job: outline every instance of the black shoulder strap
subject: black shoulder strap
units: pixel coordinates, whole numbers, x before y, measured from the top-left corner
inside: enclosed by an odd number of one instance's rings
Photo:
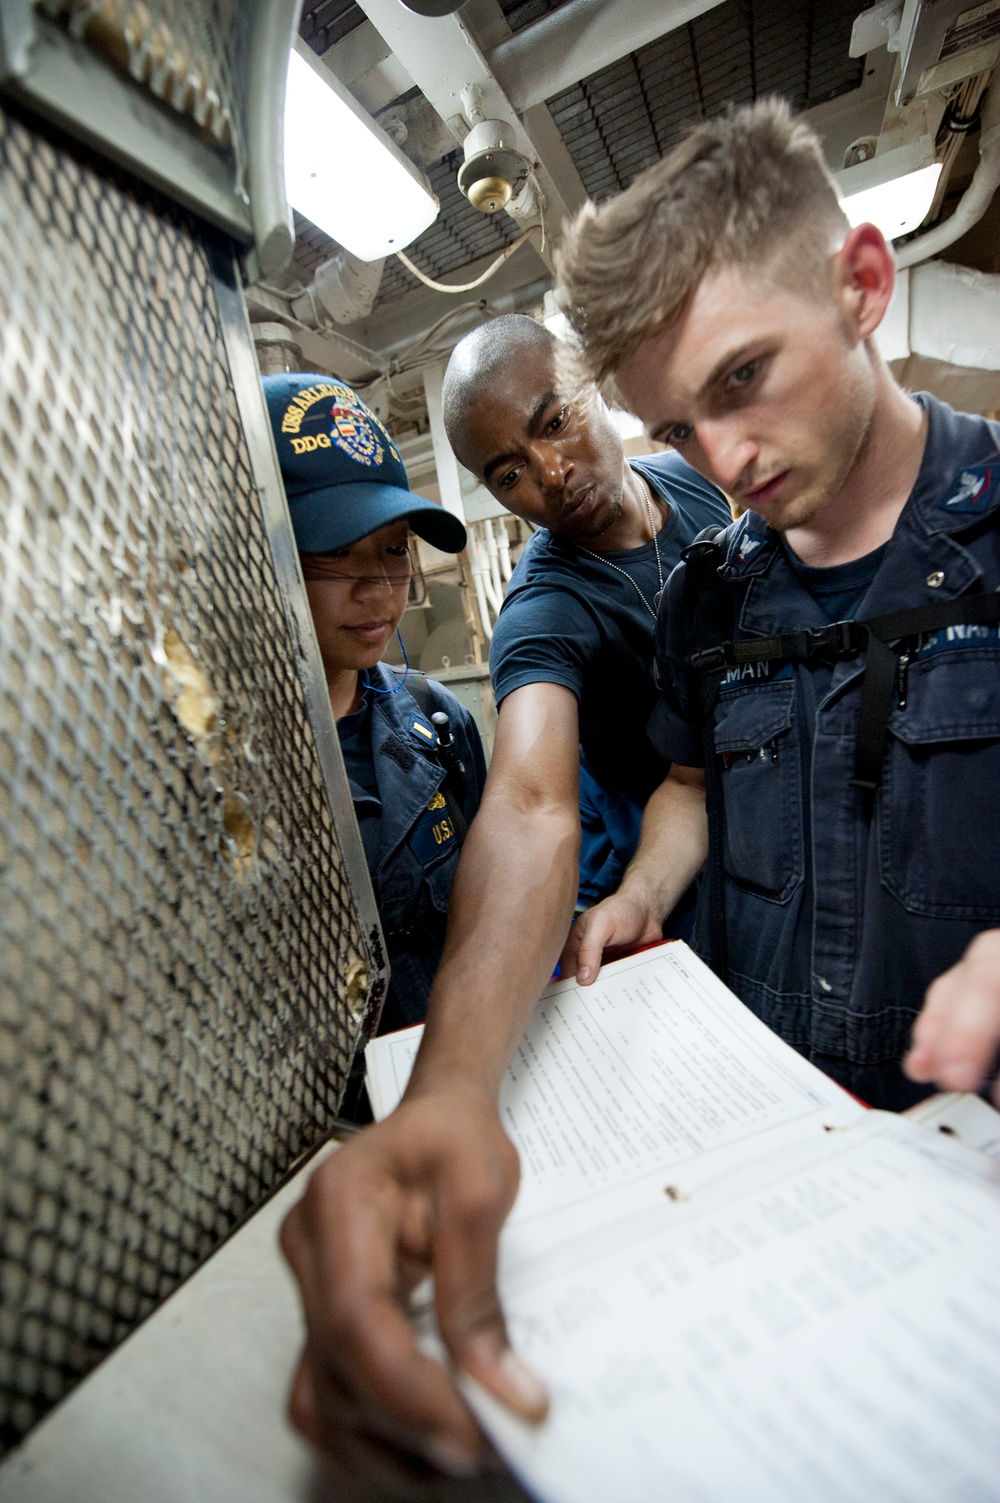
[[[424,675],[412,672],[402,680],[406,689],[417,704],[421,711],[428,720],[437,708],[431,691]]]
[[[1000,592],[979,592],[965,597],[941,601],[867,620],[857,623],[867,634],[867,652],[855,752],[854,786],[873,793],[881,785],[888,735],[888,723],[895,693],[900,703],[905,703],[905,676],[911,653],[905,647],[924,634],[955,626],[1000,624]],[[889,643],[901,643],[895,650]]]
[[[437,759],[445,773],[442,789],[452,826],[460,843],[464,842],[468,827],[463,808],[465,792],[464,765],[457,756],[450,757],[445,753],[439,752]],[[442,708],[435,701],[428,682],[423,675],[411,674],[406,681],[406,687],[425,717],[434,725],[433,716]]]
[[[938,601],[877,617],[836,622],[821,628],[808,628],[769,638],[750,638],[735,643],[721,635],[694,648],[688,655],[688,665],[699,679],[717,691],[727,667],[754,661],[777,661],[795,663],[851,657],[867,652],[855,750],[854,786],[873,794],[881,784],[893,695],[916,642],[922,635],[950,627],[973,625],[1000,625],[1000,591],[984,591],[955,599]]]
[[[707,874],[713,969],[725,982],[728,971],[725,920],[723,790],[713,734],[713,718],[723,678],[729,667],[762,660],[801,663],[824,659],[830,661],[866,653],[855,753],[853,785],[872,796],[881,785],[893,698],[904,704],[906,667],[920,636],[950,627],[973,625],[1000,625],[1000,591],[985,591],[863,620],[843,620],[821,628],[808,628],[773,637],[733,641],[735,589],[717,573],[726,553],[722,541],[726,528],[706,528],[684,552],[686,567],[684,603],[688,669],[704,747],[709,835]]]
[[[690,677],[690,688],[699,723],[704,755],[709,846],[705,877],[710,921],[711,959],[713,970],[725,984],[729,975],[725,915],[723,791],[713,735],[713,715],[726,665],[724,661],[717,671],[694,671]],[[726,556],[723,540],[728,529],[714,525],[703,530],[683,552],[685,571],[683,606],[688,665],[733,635],[734,588],[721,578],[718,571]]]
[[[700,660],[703,654],[733,635],[733,587],[721,578],[718,571],[725,558],[724,538],[728,529],[713,524],[702,531],[682,552],[685,568],[684,596],[685,636],[689,664]],[[710,675],[698,671],[700,714],[711,714],[722,674],[713,686]]]

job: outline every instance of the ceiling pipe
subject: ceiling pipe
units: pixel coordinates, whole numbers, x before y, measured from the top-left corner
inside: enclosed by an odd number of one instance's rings
[[[489,55],[489,65],[515,109],[519,114],[714,8],[721,0],[624,0],[572,0],[501,42]]]
[[[1000,88],[995,81],[988,91],[982,113],[979,146],[980,158],[971,182],[950,217],[933,229],[896,250],[896,263],[899,270],[916,265],[952,245],[982,218],[1000,184]]]

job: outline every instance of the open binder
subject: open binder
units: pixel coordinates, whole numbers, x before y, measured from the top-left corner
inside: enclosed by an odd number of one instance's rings
[[[1000,1491],[1000,1162],[965,1145],[962,1135],[1000,1141],[1000,1119],[983,1103],[923,1107],[924,1123],[868,1110],[769,1031],[680,942],[610,964],[590,989],[565,980],[548,987],[506,1075],[501,1114],[522,1159],[522,1186],[501,1242],[500,1289],[515,1346],[549,1384],[554,1402],[543,1426],[525,1426],[464,1377],[466,1395],[495,1443],[534,1494],[549,1503],[883,1503],[996,1503]],[[368,1045],[369,1088],[377,1118],[389,1112],[402,1094],[421,1034],[414,1028]],[[429,1315],[424,1335],[430,1348],[436,1340]]]

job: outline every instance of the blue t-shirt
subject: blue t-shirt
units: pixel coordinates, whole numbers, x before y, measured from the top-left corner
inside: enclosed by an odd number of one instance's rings
[[[514,690],[536,682],[556,683],[574,692],[579,704],[581,747],[586,765],[600,784],[623,791],[642,807],[669,767],[649,743],[645,729],[657,697],[653,673],[653,619],[639,592],[652,605],[659,586],[655,547],[665,581],[685,548],[707,525],[727,525],[732,517],[724,496],[674,452],[628,461],[670,508],[657,538],[637,549],[591,557],[570,540],[542,529],[529,540],[516,567],[491,641],[490,668],[497,705]]]
[[[854,618],[863,599],[874,580],[887,548],[887,543],[859,558],[840,565],[825,567],[808,566],[799,559],[782,539],[782,545],[791,569],[819,605],[824,615],[830,623]]]

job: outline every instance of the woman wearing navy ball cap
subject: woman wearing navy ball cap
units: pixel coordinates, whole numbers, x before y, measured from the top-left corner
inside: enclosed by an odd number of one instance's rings
[[[314,373],[265,376],[264,390],[330,698],[390,960],[391,980],[379,1032],[422,1021],[443,944],[448,903],[464,830],[478,808],[486,771],[482,747],[473,719],[452,694],[436,682],[379,662],[406,606],[411,570],[408,538],[411,531],[442,551],[456,553],[466,545],[465,529],[454,515],[410,492],[405,469],[386,429],[349,386]],[[431,717],[442,710],[455,745],[448,752]]]

